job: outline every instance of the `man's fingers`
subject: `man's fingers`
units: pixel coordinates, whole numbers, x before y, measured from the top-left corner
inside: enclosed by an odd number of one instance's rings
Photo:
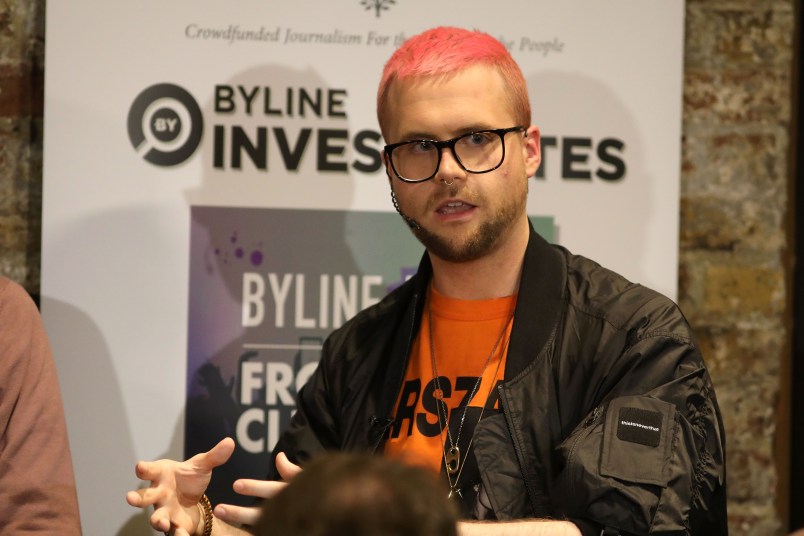
[[[188,460],[197,466],[209,471],[227,462],[234,450],[235,444],[233,439],[227,437],[222,440],[207,452],[198,454]]]
[[[171,524],[169,518],[168,510],[165,508],[157,508],[153,513],[150,518],[150,523],[153,528],[158,531],[165,532],[169,531]]]
[[[156,530],[163,532],[169,532],[172,528],[174,536],[183,535],[190,536],[188,531],[195,527],[198,522],[193,520],[191,515],[182,509],[168,506],[162,506],[154,509],[153,513],[150,517],[150,524]]]
[[[126,500],[130,506],[142,508],[152,505],[154,501],[148,502],[146,500],[145,493],[148,489],[137,489],[139,490],[129,491],[126,495]]]
[[[126,500],[131,506],[143,508],[153,505],[163,497],[163,492],[156,488],[142,488],[137,490],[129,491],[126,496]]]
[[[279,452],[276,458],[276,466],[279,473],[285,481],[289,481],[296,475],[302,471],[301,467],[293,463],[289,460],[284,452]]]
[[[229,523],[239,523],[249,525],[255,525],[259,519],[261,512],[261,507],[242,507],[225,504],[220,504],[215,507],[214,512],[215,517]]]
[[[138,491],[129,491],[126,495],[126,500],[129,505],[135,507],[141,507],[145,506],[143,502],[143,499],[141,495]]]
[[[268,481],[249,479],[239,479],[233,483],[233,490],[239,494],[244,495],[262,498],[271,498],[287,485],[287,482],[273,481]]]
[[[229,459],[233,452],[236,444],[232,438],[227,437],[222,440],[207,453],[207,461],[211,464],[211,468],[219,466],[225,463]]]
[[[156,480],[161,476],[162,470],[162,465],[158,462],[153,462],[139,461],[135,467],[135,473],[138,478],[142,480]]]

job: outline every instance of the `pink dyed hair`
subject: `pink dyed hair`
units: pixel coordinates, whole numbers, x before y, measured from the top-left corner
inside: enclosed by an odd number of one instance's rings
[[[529,126],[531,121],[531,109],[525,80],[521,70],[504,45],[487,33],[452,27],[436,27],[412,37],[404,42],[400,48],[395,51],[384,67],[378,91],[377,102],[377,114],[380,128],[385,135],[385,124],[388,119],[386,110],[389,91],[393,82],[411,77],[447,76],[476,65],[487,65],[497,68],[509,90],[509,103],[518,125]]]

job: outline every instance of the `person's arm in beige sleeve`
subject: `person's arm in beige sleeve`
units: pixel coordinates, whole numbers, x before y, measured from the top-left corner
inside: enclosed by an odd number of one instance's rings
[[[19,535],[45,534],[80,535],[81,529],[74,476],[58,379],[50,348],[38,310],[26,291],[8,279],[0,277],[0,506],[0,533]]]

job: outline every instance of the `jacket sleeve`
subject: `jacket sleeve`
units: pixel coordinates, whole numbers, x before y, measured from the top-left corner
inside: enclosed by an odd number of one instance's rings
[[[276,469],[275,459],[279,452],[284,452],[293,463],[302,465],[318,454],[328,450],[337,449],[340,443],[338,436],[337,415],[334,404],[330,399],[331,392],[328,388],[328,367],[334,358],[332,336],[325,342],[319,365],[308,381],[299,391],[296,402],[296,410],[286,428],[281,435],[272,453],[272,460],[267,478],[271,480],[282,480]]]
[[[625,348],[608,370],[605,394],[599,403],[558,447],[559,467],[554,497],[565,514],[575,520],[585,534],[626,534],[727,534],[725,486],[725,435],[712,383],[701,356],[688,333],[676,329],[669,331],[644,323],[629,332]],[[688,329],[679,311],[672,305],[663,313],[678,317],[677,323]]]

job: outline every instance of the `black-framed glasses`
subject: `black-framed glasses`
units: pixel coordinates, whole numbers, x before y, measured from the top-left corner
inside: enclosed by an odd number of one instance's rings
[[[449,147],[456,161],[466,172],[477,174],[488,173],[501,166],[505,157],[505,149],[504,136],[510,132],[523,132],[527,129],[521,125],[508,128],[480,130],[467,133],[448,140],[441,141],[426,139],[417,139],[386,145],[384,151],[396,176],[404,182],[413,183],[423,182],[431,179],[437,174],[441,161],[443,148]]]

